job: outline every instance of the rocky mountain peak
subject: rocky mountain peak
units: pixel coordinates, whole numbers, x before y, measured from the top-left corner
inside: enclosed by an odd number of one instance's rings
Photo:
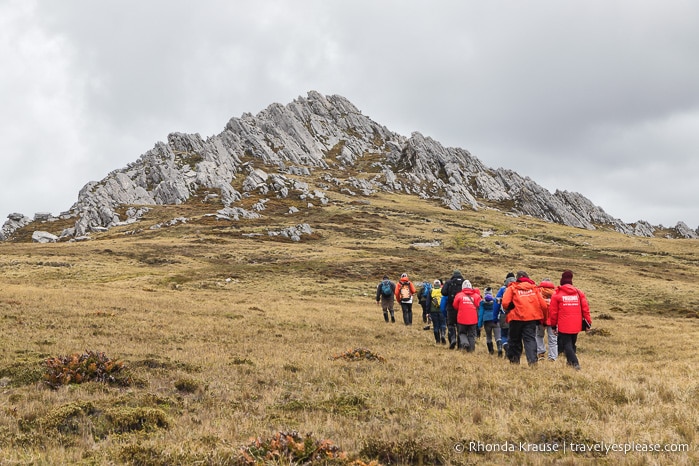
[[[312,91],[286,105],[275,103],[255,115],[248,113],[230,119],[221,133],[204,139],[198,134],[173,133],[124,168],[110,173],[101,181],[88,183],[80,190],[77,201],[66,214],[75,218],[75,227],[64,232],[63,237],[83,237],[91,232],[137,221],[143,210],[135,208],[124,210],[125,206],[175,205],[186,202],[198,193],[205,191],[220,202],[219,208],[231,208],[252,191],[284,198],[294,192],[310,200],[328,201],[322,189],[311,190],[303,178],[312,174],[321,175],[326,182],[326,189],[337,189],[351,194],[368,195],[378,191],[400,192],[438,200],[451,209],[471,209],[494,208],[520,215],[529,215],[549,221],[585,229],[608,228],[630,235],[653,236],[656,229],[645,222],[629,225],[611,216],[580,194],[563,191],[550,192],[529,178],[503,168],[490,169],[465,149],[445,147],[438,142],[417,132],[406,137],[393,132],[364,115],[346,98],[336,95],[328,96]],[[9,238],[14,230],[25,226],[32,221],[20,214],[12,214],[0,232],[0,239]],[[674,230],[677,236],[694,239],[698,234],[681,222]]]

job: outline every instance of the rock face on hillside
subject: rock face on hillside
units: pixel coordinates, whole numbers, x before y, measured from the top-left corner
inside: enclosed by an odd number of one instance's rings
[[[427,199],[437,199],[451,209],[496,208],[516,214],[530,215],[553,222],[585,229],[610,228],[629,235],[653,236],[654,228],[641,222],[633,226],[612,217],[580,194],[561,191],[551,193],[528,178],[503,168],[491,169],[464,149],[444,147],[438,142],[417,132],[407,137],[393,132],[362,114],[351,102],[340,96],[325,96],[313,91],[286,105],[274,104],[254,116],[248,113],[230,120],[220,134],[204,139],[198,134],[171,133],[166,143],[160,142],[127,167],[112,172],[99,182],[91,182],[82,188],[70,212],[76,219],[73,235],[79,238],[90,232],[135,221],[136,209],[123,210],[123,206],[145,206],[161,204],[182,204],[197,195],[220,201],[218,208],[231,208],[250,193],[271,197],[299,196],[311,205],[326,203],[325,190],[335,189],[348,194],[367,195],[380,191],[408,193]],[[14,229],[26,224],[26,218],[16,216],[3,226],[2,234],[6,239]],[[326,188],[311,188],[303,178],[312,174],[320,175]],[[677,234],[686,237],[697,236],[689,228],[677,226]]]

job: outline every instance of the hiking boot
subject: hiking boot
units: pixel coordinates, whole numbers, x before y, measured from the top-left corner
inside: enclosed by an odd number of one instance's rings
[[[498,357],[503,357],[503,346],[500,340],[499,340],[495,343],[497,343],[497,349]]]
[[[446,340],[442,335],[441,339],[441,343],[442,345],[446,345]]]
[[[454,350],[456,347],[456,342],[452,342],[449,347],[450,350]]]
[[[537,359],[540,361],[545,359],[546,354],[544,353],[538,353],[537,355]]]
[[[494,347],[492,342],[487,342],[487,346],[489,354],[493,355],[494,353]]]
[[[573,367],[576,371],[580,371],[581,370],[581,366],[578,364],[574,364]]]
[[[556,359],[550,357],[549,356],[548,361],[553,362],[557,361],[556,360]]]
[[[423,330],[430,330],[431,328],[431,326],[429,325],[427,325],[423,327]]]
[[[394,323],[396,322],[394,315],[391,315],[391,322]]]

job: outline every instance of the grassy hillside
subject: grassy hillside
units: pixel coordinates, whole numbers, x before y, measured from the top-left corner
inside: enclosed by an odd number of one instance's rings
[[[0,243],[0,316],[4,338],[0,339],[0,464],[245,464],[243,450],[254,460],[270,450],[323,455],[327,462],[430,464],[589,464],[693,464],[699,461],[699,382],[695,347],[699,334],[699,299],[694,293],[699,275],[699,250],[697,241],[630,237],[610,232],[572,229],[526,217],[511,217],[496,211],[456,212],[411,197],[385,194],[360,199],[334,194],[328,207],[308,209],[299,201],[271,201],[261,220],[217,221],[199,204],[152,209],[140,223],[95,235],[90,242],[49,244]],[[577,343],[582,372],[571,371],[562,360],[528,369],[488,355],[482,338],[471,355],[434,345],[432,334],[418,325],[385,324],[374,299],[375,286],[385,273],[396,279],[405,271],[415,280],[447,278],[456,267],[479,288],[500,286],[507,272],[524,269],[537,281],[571,268],[590,301],[596,334],[582,334]],[[105,361],[87,361],[82,377],[97,376],[102,380],[49,387],[46,360],[89,351],[103,352]],[[646,444],[689,445],[686,452],[570,452],[581,444],[602,448],[634,442],[641,450]],[[309,222],[315,233],[299,242],[268,236],[267,231]],[[384,361],[349,357],[360,347],[380,356]],[[148,227],[183,215],[188,222],[152,230]],[[54,377],[80,365],[54,360]],[[469,448],[520,450],[520,441],[530,451],[468,452]],[[566,452],[534,452],[538,449],[566,443]],[[275,433],[298,431],[297,444]],[[338,449],[348,457],[329,459]],[[293,203],[301,213],[285,214]],[[281,457],[270,464],[292,464]]]

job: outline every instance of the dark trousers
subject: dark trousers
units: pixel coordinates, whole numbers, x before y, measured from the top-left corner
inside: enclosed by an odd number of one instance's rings
[[[404,324],[407,325],[412,325],[412,303],[409,303],[401,302],[401,306],[403,315]]]
[[[538,320],[526,321],[518,321],[514,320],[509,322],[509,330],[507,356],[511,363],[519,364],[522,353],[522,347],[524,347],[524,351],[529,364],[536,364],[538,359],[537,356],[536,331]]]
[[[444,317],[441,312],[431,312],[430,317],[432,321],[434,335],[436,343],[440,343],[445,337],[446,329],[446,322]]]
[[[559,354],[563,352],[566,356],[568,365],[577,366],[579,363],[578,359],[576,355],[576,348],[577,334],[571,334],[559,333],[557,342],[558,344],[558,350]]]
[[[458,334],[456,320],[457,315],[457,311],[450,306],[447,306],[447,319],[448,339],[451,346],[456,346],[457,342]]]
[[[422,308],[423,314],[422,312],[422,317],[423,323],[427,323],[427,317],[429,313],[428,307],[430,302],[428,301],[421,301],[420,304]]]

